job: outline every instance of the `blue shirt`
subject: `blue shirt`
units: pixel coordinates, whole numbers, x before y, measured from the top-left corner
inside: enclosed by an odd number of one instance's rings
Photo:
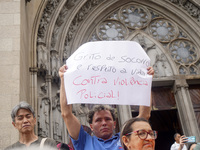
[[[72,137],[71,139],[74,146],[75,150],[123,150],[123,149],[120,142],[120,134],[118,133],[113,136],[109,139],[104,141],[103,139],[99,138],[95,137],[97,136],[92,136],[88,134],[88,133],[84,131],[83,127],[81,126],[80,132],[79,135],[78,140],[74,140]]]

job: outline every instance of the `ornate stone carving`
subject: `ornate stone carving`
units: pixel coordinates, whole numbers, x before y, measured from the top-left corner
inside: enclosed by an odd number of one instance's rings
[[[195,5],[194,3],[188,0],[168,0],[171,1],[173,3],[174,3],[185,9],[192,17],[196,18],[199,23],[200,21],[200,6]]]
[[[49,0],[44,10],[42,18],[40,22],[39,28],[38,31],[38,39],[43,39],[45,36],[46,31],[48,27],[49,23],[51,19],[51,16],[53,12],[58,5],[61,0]]]
[[[197,59],[197,51],[195,47],[190,41],[186,40],[182,40],[180,39],[181,40],[176,40],[170,43],[169,48],[169,49],[171,53],[172,58],[178,63],[188,65],[196,61]]]
[[[47,86],[44,82],[40,87],[40,91],[38,97],[38,110],[39,108],[38,115],[38,135],[42,137],[48,137],[49,135],[50,115],[49,117],[50,107],[50,102],[49,98],[47,94]]]
[[[147,26],[149,22],[151,19],[151,15],[149,11],[145,8],[140,6],[134,5],[128,4],[130,5],[127,5],[123,7],[119,10],[119,17],[121,21],[122,22],[128,27],[134,29],[141,29]]]
[[[137,37],[140,44],[147,54],[148,54],[148,51],[152,49],[155,49],[156,48],[155,43],[153,43],[149,44],[151,43],[147,44],[145,40],[144,35],[138,35]]]
[[[156,19],[152,20],[152,21],[149,26],[149,31],[152,36],[157,40],[161,42],[169,42],[177,37],[178,33],[178,30],[176,26],[171,22],[165,19],[163,19],[159,18],[161,19]]]
[[[155,70],[155,78],[158,77],[163,77],[172,75],[172,71],[170,69],[172,68],[169,68],[168,62],[164,53],[160,54],[157,54],[156,56],[155,65],[154,63],[153,67]]]
[[[60,91],[58,90],[56,94],[52,99],[52,105],[53,121],[53,138],[58,141],[62,141],[62,137],[64,136],[61,136],[65,133],[62,132],[64,127],[63,126],[63,122],[61,117],[60,102]]]
[[[179,33],[178,38],[183,38],[187,39],[188,38],[186,34],[181,30],[179,28]]]
[[[136,41],[138,41],[145,51],[150,58],[151,60],[151,64],[153,67],[155,71],[155,73],[154,78],[158,78],[162,77],[169,76],[173,75],[173,73],[168,61],[164,53],[162,53],[160,49],[159,49],[157,45],[150,40],[148,38],[141,34],[139,34],[133,39]]]
[[[53,97],[52,102],[52,109],[55,110],[56,109],[60,112],[61,112],[60,105],[60,92],[59,89],[56,93],[56,95],[57,96]]]
[[[184,74],[188,74],[188,71],[186,67],[181,65],[179,68],[179,73],[183,75]]]
[[[89,111],[88,107],[84,104],[74,104],[73,107],[73,111],[79,120],[82,125],[90,126],[89,125],[89,123],[87,121],[87,115]]]
[[[66,36],[65,43],[65,47],[64,51],[69,51],[71,50],[67,48],[69,48],[68,46],[70,45],[70,41],[71,41],[74,35],[74,33],[82,20],[85,18],[89,11],[90,11],[96,7],[94,6],[96,6],[103,2],[104,1],[106,0],[88,0],[82,7],[78,13],[77,13],[72,22],[69,28],[68,32]]]
[[[107,41],[114,40],[125,40],[128,34],[128,30],[123,24],[118,21],[112,20],[106,20],[100,24],[97,29],[97,33],[98,37],[102,40],[109,40]]]
[[[60,29],[64,22],[69,11],[75,4],[75,2],[78,0],[68,0],[63,7],[56,21],[56,23],[54,27],[54,32],[53,30],[51,45],[52,49],[56,48],[55,47],[59,32],[61,31]]]
[[[47,51],[46,44],[44,42],[40,41],[39,43],[38,41],[37,52],[37,59],[38,57],[37,62],[37,64],[40,71],[48,70],[48,62],[47,58],[48,54],[48,49]]]
[[[197,66],[199,73],[200,75],[200,58],[196,63],[195,65]]]
[[[50,64],[51,62],[51,74],[53,78],[58,78],[59,77],[58,72],[61,65],[60,63],[60,59],[57,51],[53,50],[51,50],[50,54],[51,52]]]
[[[193,75],[197,75],[199,71],[198,72],[198,67],[194,65],[192,65],[189,67],[189,71],[190,73],[188,74]]]

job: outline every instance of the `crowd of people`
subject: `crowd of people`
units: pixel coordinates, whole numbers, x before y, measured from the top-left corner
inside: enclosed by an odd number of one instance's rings
[[[43,148],[46,147],[49,149],[70,150],[74,149],[77,150],[117,150],[121,149],[128,150],[155,150],[155,140],[157,137],[157,131],[153,130],[148,120],[150,116],[150,107],[140,106],[139,116],[132,118],[125,122],[121,129],[121,132],[114,134],[114,131],[116,127],[116,121],[114,109],[108,105],[98,105],[94,106],[92,110],[90,110],[88,117],[88,121],[93,134],[93,136],[84,131],[84,129],[77,118],[72,112],[72,105],[68,105],[65,91],[64,82],[64,74],[67,70],[67,66],[65,65],[60,68],[59,73],[60,78],[61,82],[60,91],[60,100],[61,114],[62,116],[73,144],[73,149],[68,145],[64,143],[58,143],[54,140],[49,138],[42,138],[37,136],[34,131],[34,128],[36,124],[36,118],[35,113],[33,109],[29,104],[25,102],[21,102],[16,106],[13,109],[11,113],[12,121],[13,126],[19,131],[19,141],[4,149],[7,150],[17,149],[15,148],[21,149],[34,146],[35,147]],[[187,138],[177,133],[174,135],[175,143],[171,146],[171,150],[200,150],[200,144],[196,143],[192,143],[187,149],[185,142],[187,142]],[[154,75],[154,71],[152,67],[148,67],[148,75]]]

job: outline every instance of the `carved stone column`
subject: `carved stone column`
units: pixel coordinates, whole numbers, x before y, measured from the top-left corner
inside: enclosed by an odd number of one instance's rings
[[[191,99],[188,88],[188,84],[187,84],[185,79],[177,79],[175,82],[174,88],[175,94],[176,103],[178,111],[178,112],[180,119],[183,131],[186,136],[196,136],[197,141],[199,141],[200,139],[199,129],[198,126],[197,121],[195,116],[193,107]]]
[[[28,102],[31,106],[32,104],[33,110],[34,108],[36,119],[38,115],[38,107],[37,109],[38,104],[37,101],[38,103],[37,98],[37,76],[38,68],[34,67],[30,68],[29,70],[31,74],[31,82],[30,87],[31,85],[30,94],[30,100],[28,100]],[[35,128],[35,132],[37,136],[38,133],[38,124],[36,123]]]
[[[51,93],[52,89],[51,86],[52,76],[50,75],[46,75],[45,78],[48,89],[47,91],[48,91],[47,95],[48,95],[50,102],[50,107],[49,105],[50,111],[49,117],[50,121],[49,123],[50,135],[49,133],[51,139],[52,137],[53,139],[53,120],[52,122],[53,118],[52,115],[53,117],[52,112],[52,105],[53,107],[52,102],[52,91]]]
[[[119,127],[121,128],[125,121],[126,121],[131,118],[132,118],[132,116],[131,109],[129,105],[123,105],[121,106],[117,106],[118,115],[119,121]]]

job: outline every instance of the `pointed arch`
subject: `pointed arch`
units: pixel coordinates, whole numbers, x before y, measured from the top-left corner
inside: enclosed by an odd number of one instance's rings
[[[174,62],[170,56],[170,55],[167,51],[160,43],[150,36],[144,32],[142,31],[137,31],[135,32],[127,38],[127,40],[136,41],[141,45],[146,52],[147,54],[151,59],[151,66],[155,66],[153,67],[157,70],[154,71],[159,71],[160,73],[163,72],[160,75],[155,72],[155,76],[162,76],[162,77],[166,76],[170,76],[177,75],[178,73],[176,66]]]

